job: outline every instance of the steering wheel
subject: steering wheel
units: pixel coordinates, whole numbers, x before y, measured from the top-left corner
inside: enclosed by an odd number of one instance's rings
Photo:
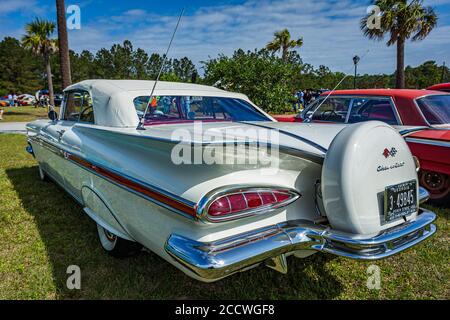
[[[333,116],[338,116],[339,118],[339,115],[333,110],[326,110],[322,112],[321,111],[320,118],[322,118],[324,120],[328,120],[329,118]]]
[[[85,115],[88,111],[93,110],[93,106],[90,106],[86,108],[81,111],[80,116],[80,120],[84,114]]]
[[[150,113],[147,113],[146,115],[146,119],[157,120],[164,120],[169,119],[169,116],[163,113],[162,111],[158,110],[154,110]]]

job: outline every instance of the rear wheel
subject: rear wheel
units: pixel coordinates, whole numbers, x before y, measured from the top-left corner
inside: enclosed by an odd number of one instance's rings
[[[450,205],[450,177],[444,174],[430,171],[422,170],[420,173],[420,184],[427,189],[430,194],[430,200],[434,203],[440,205]]]
[[[133,255],[137,253],[142,249],[141,245],[135,242],[130,241],[123,239],[112,233],[107,230],[101,226],[97,224],[97,228],[100,242],[104,250],[108,252],[112,256],[120,258],[124,257],[128,257]]]

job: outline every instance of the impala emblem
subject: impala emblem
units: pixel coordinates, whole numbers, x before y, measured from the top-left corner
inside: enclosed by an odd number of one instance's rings
[[[397,153],[397,151],[395,147],[393,147],[389,150],[388,148],[385,148],[383,153],[382,153],[385,158],[387,158],[391,156],[391,157],[395,157],[395,156]]]

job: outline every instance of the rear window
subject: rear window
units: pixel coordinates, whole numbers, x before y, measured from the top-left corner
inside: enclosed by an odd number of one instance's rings
[[[149,108],[145,117],[146,122],[157,121],[174,121],[178,120],[207,121],[272,121],[252,105],[244,100],[233,98],[213,97],[191,96],[156,96],[151,98],[148,96],[139,96],[134,99],[134,103],[138,116],[142,117],[145,111],[147,104],[149,104]]]
[[[450,124],[450,95],[435,95],[431,96],[427,96],[419,99],[418,98],[417,103],[426,120],[427,120],[430,125],[437,125]]]

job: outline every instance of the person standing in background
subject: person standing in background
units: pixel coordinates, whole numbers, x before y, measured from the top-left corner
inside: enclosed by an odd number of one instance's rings
[[[297,109],[299,101],[298,99],[298,95],[294,89],[292,92],[292,108],[294,113],[297,113],[298,109]]]
[[[14,92],[13,96],[14,106],[18,106],[19,105],[18,102],[18,97]]]
[[[14,102],[12,94],[9,94],[8,97],[9,105],[11,108],[14,104]]]
[[[309,89],[307,90],[306,91],[304,97],[305,105],[308,105],[310,102],[312,98],[311,90]]]
[[[299,110],[302,110],[304,107],[304,94],[302,90],[299,90],[297,94],[298,99],[299,103]]]
[[[184,109],[186,117],[189,118],[190,111],[191,105],[191,98],[190,96],[186,96],[184,102]]]
[[[40,102],[40,90],[38,90],[35,94],[35,99],[36,97],[35,102],[35,107],[37,108],[39,106]]]

